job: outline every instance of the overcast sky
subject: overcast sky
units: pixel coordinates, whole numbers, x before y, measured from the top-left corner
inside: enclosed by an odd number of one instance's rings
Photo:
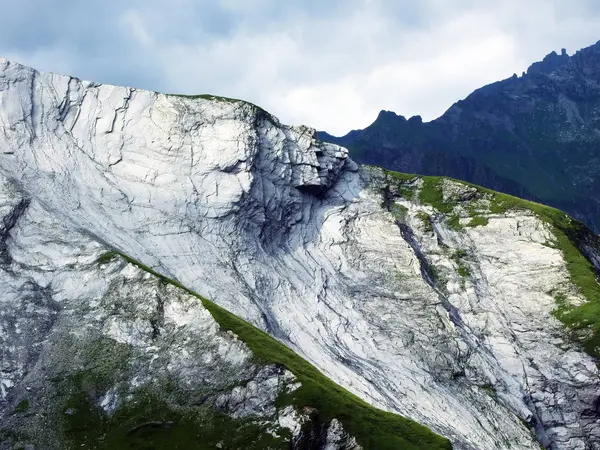
[[[114,0],[92,1],[70,0],[0,0],[3,19],[0,29],[0,55],[42,70],[66,73],[85,79],[173,93],[212,93],[249,100],[264,107],[288,124],[305,124],[339,135],[370,124],[382,108],[407,116],[419,114],[428,121],[442,114],[451,104],[478,87],[523,71],[550,51],[565,48],[571,53],[600,40],[600,3],[596,0],[429,0],[412,1],[390,0],[168,0]]]

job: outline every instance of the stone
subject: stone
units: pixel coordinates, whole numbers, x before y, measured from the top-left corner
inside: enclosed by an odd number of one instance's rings
[[[560,251],[546,244],[553,232],[530,211],[488,212],[486,226],[449,228],[445,215],[398,190],[391,195],[390,181],[380,169],[356,166],[342,147],[320,142],[311,128],[286,126],[253,104],[219,99],[193,99],[92,83],[58,75],[41,73],[9,61],[0,66],[0,171],[2,175],[3,255],[0,315],[4,324],[21,323],[32,331],[22,340],[16,328],[3,325],[0,338],[9,351],[9,369],[2,369],[5,416],[8,398],[16,398],[39,358],[62,354],[41,345],[50,335],[84,335],[92,329],[141,353],[134,360],[140,374],[124,386],[145,385],[159,372],[185,386],[198,378],[218,386],[243,378],[245,383],[213,398],[216,406],[237,417],[264,417],[297,433],[304,418],[272,407],[277,392],[298,387],[284,370],[252,366],[248,349],[230,335],[218,331],[208,312],[177,291],[163,289],[136,268],[118,261],[93,265],[101,252],[113,248],[210,299],[277,338],[319,368],[327,376],[372,405],[414,419],[450,439],[455,449],[539,449],[541,440],[559,449],[600,446],[598,420],[589,414],[600,386],[596,362],[572,342],[552,313],[556,305],[550,291],[563,288],[574,302],[584,302],[573,286]],[[481,201],[464,185],[446,180],[442,184],[444,198],[464,203]],[[328,448],[357,448],[333,421],[325,434]],[[107,291],[132,299],[120,314],[108,315]],[[121,397],[108,389],[98,400],[107,409]],[[185,329],[185,344],[169,347],[167,337]],[[394,216],[393,204],[406,210],[402,221]],[[423,226],[422,213],[430,216],[431,230]],[[432,280],[433,266],[442,280]],[[204,346],[211,350],[198,359]]]

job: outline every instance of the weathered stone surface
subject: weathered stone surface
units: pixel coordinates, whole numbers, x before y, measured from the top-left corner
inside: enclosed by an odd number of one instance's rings
[[[552,234],[539,219],[525,211],[490,216],[488,225],[457,230],[447,227],[432,207],[398,195],[384,196],[385,181],[378,170],[357,168],[342,147],[315,141],[313,129],[284,126],[259,108],[242,102],[183,98],[80,81],[72,78],[38,72],[4,60],[0,65],[0,169],[18,195],[1,209],[6,218],[27,198],[27,223],[53,219],[52,227],[27,227],[19,221],[3,234],[12,266],[37,266],[30,277],[38,293],[52,285],[52,300],[58,302],[81,284],[73,277],[58,291],[52,264],[80,264],[84,245],[114,247],[209,298],[280,339],[336,381],[373,405],[413,418],[451,439],[456,449],[539,449],[538,439],[556,449],[599,448],[599,423],[593,411],[600,384],[595,362],[567,339],[561,325],[551,314],[556,305],[550,292],[561,288],[573,302],[584,301],[573,289],[560,251],[545,244]],[[286,375],[272,377],[257,371],[255,382],[218,398],[218,404],[240,418],[271,411],[268,403]],[[151,322],[112,317],[101,323],[111,339],[141,348],[153,331]],[[181,301],[164,305],[165,323],[185,323],[192,328],[206,319],[203,311],[188,311]],[[152,355],[179,362],[181,379],[203,370],[175,350],[157,347]],[[470,191],[450,182],[444,184],[444,195],[469,200]],[[44,320],[42,328],[54,326],[51,300],[35,317],[22,320]],[[332,422],[326,435],[330,444],[348,441]],[[157,303],[139,301],[134,316],[151,315]],[[464,251],[469,274],[459,275],[454,251]],[[90,275],[88,290],[99,290],[106,281]],[[76,231],[90,240],[82,243],[63,238]],[[3,386],[10,393],[22,379],[15,375]],[[95,318],[84,316],[77,328],[93,327]],[[405,208],[401,220],[393,216],[393,203]],[[431,229],[425,226],[419,213],[431,214]],[[102,404],[109,409],[115,395],[106,393]],[[431,266],[446,282],[432,282]],[[3,293],[2,302],[15,301]],[[290,421],[291,412],[277,422]],[[18,282],[7,275],[7,285]]]
[[[61,223],[34,201],[23,212],[8,232],[6,250],[11,262],[0,265],[0,346],[2,353],[0,372],[0,415],[2,422],[0,433],[0,448],[13,448],[1,430],[12,429],[28,437],[21,442],[33,443],[39,449],[65,449],[56,416],[63,414],[75,416],[83,413],[75,408],[60,408],[67,393],[63,390],[77,388],[68,380],[75,376],[93,376],[96,384],[105,384],[104,389],[95,393],[97,404],[108,416],[129,402],[131,398],[148,389],[181,407],[206,404],[231,415],[234,419],[250,417],[263,425],[271,423],[274,431],[288,427],[298,437],[300,432],[291,420],[280,422],[275,400],[278,394],[292,391],[299,386],[292,374],[275,366],[256,364],[248,347],[231,333],[220,331],[219,326],[197,298],[126,262],[118,256],[106,257],[106,248],[89,237]],[[2,209],[9,218],[14,210],[6,207],[10,202],[10,183],[4,183]],[[14,414],[25,401],[36,414]],[[175,386],[179,398],[173,400],[164,386]],[[237,401],[226,404],[220,399],[228,395]]]

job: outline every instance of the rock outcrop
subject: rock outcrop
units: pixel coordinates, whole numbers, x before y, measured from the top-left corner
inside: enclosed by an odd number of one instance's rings
[[[260,416],[272,427],[289,429],[299,448],[375,448],[367,437],[346,432],[345,416],[320,422],[309,410],[282,409],[274,399],[297,384],[294,373],[276,365],[253,366],[243,343],[216,329],[209,315],[182,292],[119,260],[93,264],[109,248],[209,299],[285,343],[336,382],[372,405],[407,417],[450,439],[455,449],[556,449],[587,449],[600,447],[600,425],[596,409],[600,381],[595,361],[579,344],[590,342],[584,330],[569,332],[554,312],[558,305],[570,311],[599,299],[586,297],[565,258],[561,231],[535,209],[498,200],[495,194],[448,180],[405,177],[355,165],[342,147],[318,141],[312,128],[284,126],[257,106],[227,99],[186,98],[98,84],[36,71],[4,60],[0,65],[0,172],[6,180],[2,196],[2,278],[8,287],[2,295],[0,315],[7,324],[28,323],[29,332],[2,334],[13,353],[3,361],[3,414],[5,418],[30,386],[44,399],[55,359],[69,353],[60,346],[98,333],[132,354],[127,367],[141,374],[132,380],[109,365],[114,377],[99,404],[108,414],[134,383],[155,383],[156,376],[193,390],[201,377],[210,387],[206,399],[235,421]],[[597,238],[583,227],[588,259],[598,261]],[[79,367],[86,361],[75,351],[69,367]],[[412,448],[435,448],[424,441]],[[195,357],[206,347],[207,359]],[[587,265],[584,276],[595,276]]]

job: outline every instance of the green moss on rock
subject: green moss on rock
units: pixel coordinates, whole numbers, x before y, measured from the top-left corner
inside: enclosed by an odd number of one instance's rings
[[[18,414],[27,412],[29,408],[29,401],[28,399],[24,399],[18,403],[13,412],[14,413]]]
[[[424,231],[428,233],[432,233],[433,231],[433,226],[431,220],[431,216],[425,212],[421,211],[416,214],[416,216],[421,222],[423,226]]]
[[[200,450],[220,448],[229,449],[241,448],[251,450],[260,450],[268,448],[273,450],[290,448],[287,440],[273,435],[268,425],[248,419],[236,419],[209,406],[178,406],[163,398],[159,386],[141,389],[120,408],[111,415],[106,415],[97,404],[96,399],[88,393],[85,386],[80,379],[74,381],[71,392],[64,406],[69,406],[62,413],[61,421],[68,449],[91,448],[102,450],[161,449]]]
[[[555,208],[490,190],[473,184],[449,178],[440,177],[422,176],[423,186],[419,194],[420,203],[431,205],[443,214],[454,214],[456,202],[443,200],[442,180],[446,179],[476,189],[478,197],[485,197],[489,202],[487,215],[500,215],[519,210],[532,212],[548,225],[555,238],[552,246],[561,250],[571,281],[581,295],[588,301],[578,306],[571,306],[558,301],[556,315],[573,334],[589,354],[595,357],[600,357],[600,286],[597,273],[593,265],[584,255],[584,241],[593,241],[597,252],[600,251],[600,240],[580,222],[571,218],[563,212]],[[388,182],[402,183],[409,179],[414,184],[415,175],[396,174],[395,172],[384,170]],[[467,226],[486,226],[489,220],[485,212],[478,211]],[[457,219],[452,215],[448,221],[450,225]]]
[[[126,260],[197,297],[209,311],[223,330],[230,330],[246,343],[257,359],[261,362],[283,366],[295,375],[301,384],[300,388],[278,399],[278,406],[293,405],[300,410],[306,407],[317,409],[320,421],[327,422],[334,418],[338,419],[343,425],[344,429],[366,450],[426,449],[431,450],[453,448],[448,440],[434,433],[426,427],[406,418],[373,407],[356,396],[333,382],[287,347],[260,330],[210,301],[202,297],[173,280],[168,279],[126,255],[122,255]]]
[[[486,226],[489,222],[488,218],[484,216],[474,216],[476,217],[472,217],[472,219],[465,225],[468,227]]]

